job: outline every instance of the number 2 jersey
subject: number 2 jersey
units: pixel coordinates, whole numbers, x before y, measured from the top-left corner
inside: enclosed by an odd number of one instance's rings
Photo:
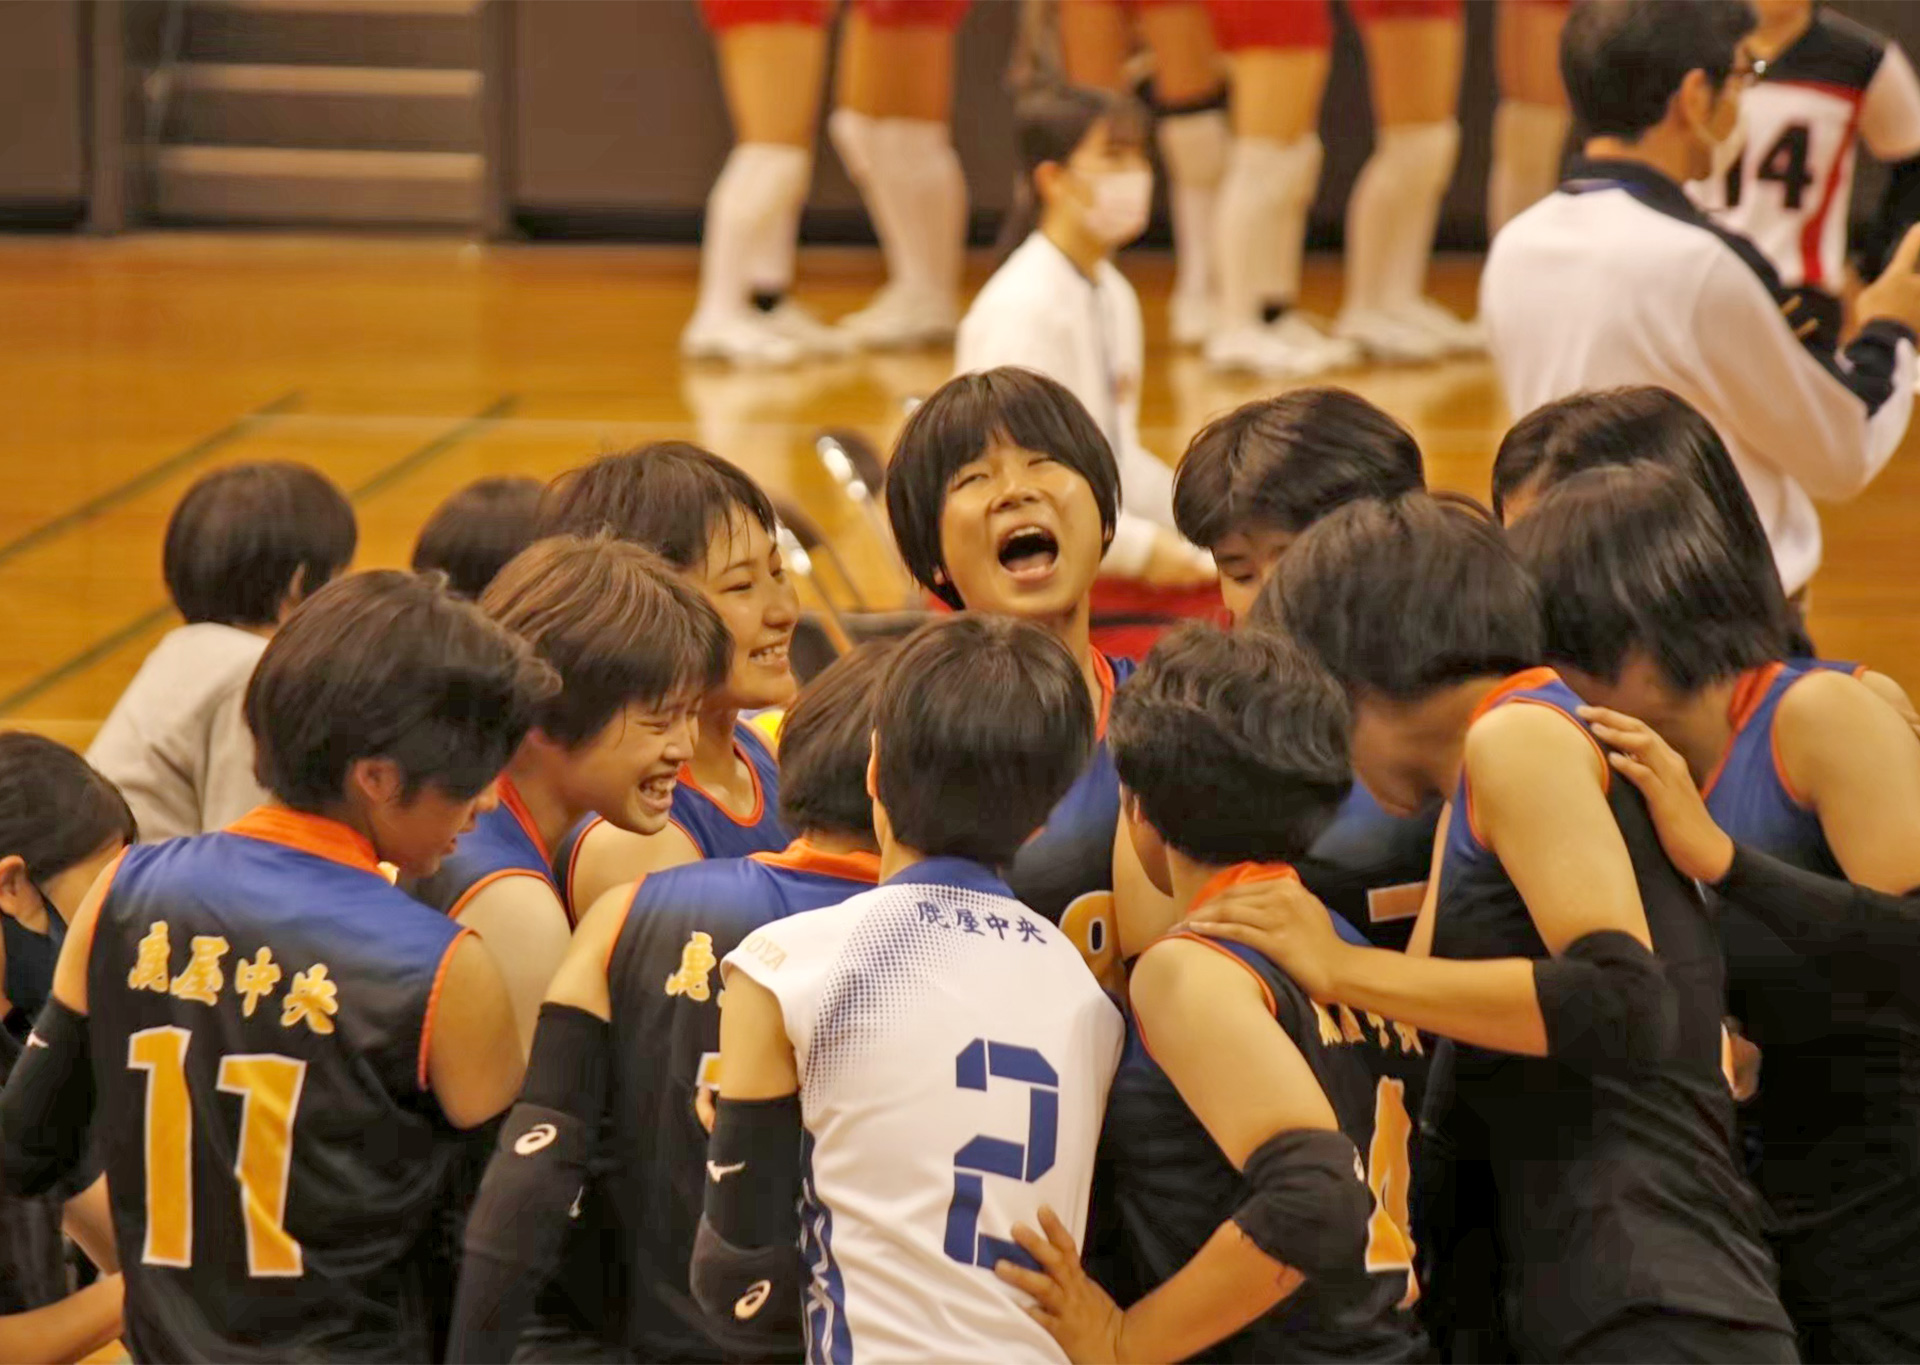
[[[1078,1238],[1084,1233],[1097,1139],[1122,1040],[1122,1020],[1064,933],[1023,903],[990,870],[961,859],[932,857],[832,909],[793,916],[762,927],[724,960],[777,998],[797,1061],[803,1120],[802,1248],[811,1278],[803,1306],[808,1356],[814,1362],[905,1359],[1064,1360],[1062,1352],[991,1269],[1001,1259],[1025,1257],[1009,1239],[1016,1221],[1036,1227],[1040,1205],[1050,1205]]]
[[[1252,948],[1174,931],[1176,936],[1226,954],[1256,979],[1275,1020],[1298,1047],[1334,1110],[1341,1130],[1355,1145],[1378,1203],[1369,1225],[1365,1275],[1354,1281],[1310,1279],[1264,1316],[1233,1336],[1197,1354],[1207,1360],[1247,1362],[1326,1360],[1407,1361],[1425,1358],[1426,1341],[1409,1308],[1415,1297],[1409,1217],[1410,1142],[1424,1084],[1427,1053],[1417,1030],[1346,1008],[1318,1006],[1285,972]],[[1248,1186],[1152,1056],[1151,1041],[1130,1015],[1123,1059],[1110,1098],[1101,1151],[1118,1208],[1125,1280],[1144,1295],[1182,1269],[1249,1195]],[[1194,901],[1195,906],[1235,883],[1292,874],[1288,869],[1248,865],[1221,872]],[[1336,917],[1336,926],[1350,943],[1367,941]]]
[[[1784,285],[1808,290],[1807,316],[1817,316],[1837,345],[1852,193],[1860,143],[1880,162],[1903,162],[1920,154],[1920,81],[1899,44],[1821,6],[1815,6],[1806,32],[1768,64],[1764,77],[1741,95],[1744,148],[1724,179],[1692,183],[1688,191],[1718,223],[1749,238],[1773,265]],[[1911,210],[1890,202],[1887,209],[1902,221],[1887,223],[1888,234],[1898,234]]]
[[[125,1275],[128,1342],[137,1360],[427,1359],[430,1315],[419,1253],[461,1144],[428,1088],[427,1059],[436,988],[463,930],[386,883],[368,842],[341,824],[283,809],[261,808],[221,832],[130,849],[118,865],[100,909],[89,962],[88,993],[96,1091],[115,1230]]]

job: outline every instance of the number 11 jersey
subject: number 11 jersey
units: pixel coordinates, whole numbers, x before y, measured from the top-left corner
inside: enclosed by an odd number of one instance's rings
[[[420,1247],[436,1216],[459,1143],[427,1086],[426,1054],[437,984],[463,929],[386,883],[369,844],[345,825],[272,807],[255,811],[225,831],[130,850],[118,866],[100,910],[89,962],[88,997],[100,1134],[126,1288],[128,1342],[140,1360],[426,1360],[432,1349]]]
[[[1084,1229],[1099,1129],[1122,1042],[1122,1019],[1062,931],[1016,899],[996,874],[967,860],[934,857],[841,905],[772,922],[746,939],[725,961],[777,997],[795,1053],[805,1128],[801,1243],[812,1277],[803,1307],[810,1362],[920,1359],[1065,1360],[992,1267],[1002,1258],[1028,1261],[1009,1238],[1016,1221],[1037,1227],[1039,1206],[1050,1205],[1078,1238]]]

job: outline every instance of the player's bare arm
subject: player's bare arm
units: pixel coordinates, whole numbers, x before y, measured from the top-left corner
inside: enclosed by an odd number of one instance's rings
[[[1206,905],[1192,918],[1196,930],[1248,942],[1284,965],[1315,998],[1348,1004],[1477,1046],[1530,1056],[1554,1055],[1575,1064],[1613,1065],[1629,1059],[1599,1055],[1595,1025],[1602,1017],[1624,1030],[1634,1057],[1662,1054],[1671,1043],[1671,993],[1654,957],[1630,858],[1607,805],[1599,755],[1578,729],[1541,707],[1496,709],[1469,732],[1465,759],[1476,830],[1517,887],[1552,958],[1457,961],[1413,957],[1346,945],[1335,934],[1323,907],[1302,889],[1281,882],[1234,889]]]
[[[519,1090],[525,1071],[525,1058],[505,981],[491,953],[476,935],[458,940],[446,965],[426,1058],[429,1084],[448,1120],[457,1128],[470,1129],[503,1113]]]
[[[542,999],[568,950],[569,929],[565,911],[549,883],[534,876],[507,876],[483,887],[460,910],[458,921],[463,928],[472,929],[488,947],[506,987],[522,1053],[530,1049]]]
[[[702,855],[690,836],[677,825],[670,823],[656,834],[643,835],[620,829],[604,821],[597,822],[582,836],[573,874],[572,886],[575,905],[595,905],[611,890],[667,868],[700,861]]]
[[[1354,1168],[1352,1144],[1340,1134],[1335,1113],[1302,1054],[1271,1014],[1255,977],[1205,944],[1175,938],[1156,944],[1139,959],[1129,989],[1142,1034],[1186,1103],[1236,1168],[1248,1173],[1255,1191],[1186,1266],[1123,1314],[1104,1315],[1075,1258],[1055,1257],[1045,1276],[1002,1262],[1001,1276],[1036,1296],[1037,1316],[1074,1360],[1175,1361],[1194,1355],[1260,1317],[1304,1282],[1303,1266],[1329,1270],[1349,1259],[1359,1271],[1370,1199]],[[1014,1238],[1038,1259],[1046,1237],[1021,1226]],[[1255,1160],[1264,1148],[1280,1158]],[[1329,1169],[1344,1157],[1344,1170]]]
[[[1776,725],[1777,756],[1783,780],[1817,813],[1823,833],[1848,879],[1866,888],[1901,895],[1920,885],[1920,741],[1897,713],[1857,679],[1833,672],[1815,672],[1800,680],[1781,698]]]

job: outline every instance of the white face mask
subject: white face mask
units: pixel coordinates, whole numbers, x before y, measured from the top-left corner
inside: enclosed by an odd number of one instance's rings
[[[1083,220],[1088,231],[1111,247],[1120,247],[1138,237],[1146,228],[1150,213],[1153,188],[1152,172],[1145,168],[1084,174],[1080,176],[1091,190],[1091,201],[1084,211]]]

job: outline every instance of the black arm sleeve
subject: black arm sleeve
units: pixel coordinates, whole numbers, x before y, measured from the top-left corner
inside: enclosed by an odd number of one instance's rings
[[[1605,930],[1589,933],[1569,944],[1561,955],[1535,962],[1534,977],[1547,1038],[1549,1056],[1590,1072],[1629,1071],[1658,1064],[1673,1052],[1679,1037],[1678,1001],[1657,957],[1637,940],[1623,931]]]
[[[1887,166],[1888,181],[1880,206],[1871,223],[1859,234],[1854,253],[1857,268],[1862,278],[1871,281],[1881,273],[1907,230],[1920,219],[1920,156]]]
[[[574,1007],[549,1002],[542,1006],[523,1095],[502,1125],[498,1144],[485,1174],[467,1226],[448,1351],[451,1362],[506,1362],[512,1358],[524,1319],[538,1292],[558,1267],[576,1203],[584,1194],[595,1135],[606,1104],[610,1035],[607,1022]]]
[[[32,1196],[44,1193],[75,1171],[87,1153],[95,1095],[87,1018],[54,998],[46,1004],[0,1095],[0,1168],[7,1193]]]
[[[1920,894],[1892,895],[1789,865],[1769,855],[1736,843],[1731,867],[1715,890],[1727,901],[1735,903],[1795,945],[1818,950],[1861,949],[1909,958],[1920,953]]]
[[[707,1184],[689,1277],[690,1288],[718,1341],[738,1345],[747,1358],[763,1358],[789,1348],[799,1325],[804,1269],[800,1253],[798,1204],[801,1184],[802,1112],[797,1094],[765,1100],[719,1100],[708,1149]]]

